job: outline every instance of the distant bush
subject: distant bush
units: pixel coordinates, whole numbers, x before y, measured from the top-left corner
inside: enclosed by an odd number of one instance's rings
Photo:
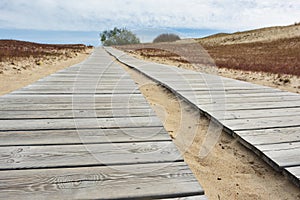
[[[167,34],[162,34],[156,37],[153,41],[153,43],[166,42],[173,42],[181,39],[180,38],[178,35],[174,34],[165,33]]]
[[[134,44],[138,44],[140,43],[140,39],[133,33],[125,28],[121,29],[115,27],[113,30],[109,30],[104,31],[101,33],[100,34],[101,41],[104,46],[121,45]]]

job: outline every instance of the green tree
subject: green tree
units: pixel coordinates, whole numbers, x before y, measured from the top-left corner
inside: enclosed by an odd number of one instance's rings
[[[140,39],[132,32],[126,29],[127,28],[120,29],[115,27],[114,29],[110,30],[106,30],[101,33],[100,32],[100,37],[101,41],[104,46],[121,45],[132,44],[136,44],[140,43]]]

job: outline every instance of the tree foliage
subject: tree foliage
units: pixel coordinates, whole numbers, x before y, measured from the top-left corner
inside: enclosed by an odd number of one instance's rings
[[[173,42],[181,39],[180,38],[178,35],[174,34],[164,33],[166,34],[162,34],[156,37],[153,41],[153,43],[166,42]]]
[[[126,29],[127,28],[120,29],[115,27],[114,29],[110,30],[102,31],[104,32],[100,33],[100,37],[101,41],[104,46],[121,45],[132,44],[136,44],[140,43],[140,39],[132,32]]]

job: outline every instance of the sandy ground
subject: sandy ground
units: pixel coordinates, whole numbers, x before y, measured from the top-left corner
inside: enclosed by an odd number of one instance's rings
[[[183,155],[186,161],[204,189],[209,199],[214,200],[225,200],[232,199],[251,200],[266,199],[279,200],[290,199],[296,200],[300,199],[300,190],[289,181],[281,174],[276,172],[272,168],[226,133],[222,132],[221,137],[217,139],[217,145],[214,145],[207,157],[201,158],[199,156],[200,149],[208,129],[209,125],[218,127],[214,124],[210,124],[209,120],[200,114],[199,110],[178,98],[168,90],[152,81],[134,70],[124,66],[139,86],[141,91],[147,99],[157,114],[163,122],[166,129]]]
[[[55,59],[51,58],[51,62],[49,58],[39,60],[39,63],[36,63],[36,60],[29,58],[24,58],[16,60],[13,64],[10,62],[4,62],[0,63],[0,69],[2,69],[0,75],[0,96],[28,85],[36,81],[57,71],[73,65],[81,62],[86,59],[89,55],[93,49],[86,49],[86,52],[77,53],[71,56],[65,57],[62,56]]]

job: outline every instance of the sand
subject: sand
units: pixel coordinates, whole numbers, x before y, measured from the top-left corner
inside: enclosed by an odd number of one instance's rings
[[[167,89],[157,84],[138,72],[125,66],[124,67],[139,86],[141,91],[162,121],[166,129],[182,154],[186,163],[187,163],[204,189],[208,198],[212,200],[218,200],[239,199],[243,200],[268,199],[276,200],[291,199],[295,200],[300,199],[300,190],[281,174],[275,171],[267,164],[249,150],[247,149],[226,133],[222,131],[221,136],[218,140],[218,144],[214,146],[206,157],[200,159],[199,152],[208,129],[210,122],[207,118],[200,114],[199,110],[188,103],[177,97]],[[214,123],[212,126],[218,127]]]
[[[4,62],[0,63],[3,67],[0,76],[0,96],[28,85],[36,81],[57,71],[73,65],[81,62],[86,59],[89,55],[93,49],[86,49],[86,52],[76,53],[76,57],[75,55],[67,57],[59,57],[54,60],[48,61],[48,59],[41,60],[39,64],[29,58],[24,58],[17,60],[12,66],[11,62]]]

